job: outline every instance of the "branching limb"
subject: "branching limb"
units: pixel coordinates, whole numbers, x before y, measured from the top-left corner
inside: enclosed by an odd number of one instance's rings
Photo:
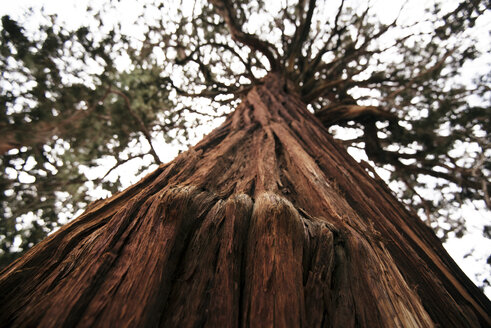
[[[301,54],[301,50],[309,34],[313,13],[316,6],[316,0],[309,0],[307,13],[305,18],[301,14],[301,21],[299,25],[296,29],[293,37],[287,49],[285,57],[288,71],[293,71],[294,64],[296,58],[300,57],[299,54]],[[304,5],[304,1],[299,1],[299,5],[303,9]]]
[[[149,131],[146,127],[143,121],[140,116],[135,113],[132,108],[130,99],[122,92],[118,90],[112,89],[111,89],[110,93],[121,96],[123,99],[127,107],[128,111],[132,118],[136,121],[139,126],[140,130],[143,134],[149,144],[150,148],[150,153],[153,157],[155,161],[158,165],[162,163],[154,148],[152,143],[152,139],[151,135]]]
[[[431,224],[433,221],[431,215],[431,209],[432,205],[430,201],[421,196],[420,193],[418,193],[414,187],[415,186],[406,179],[404,177],[402,180],[408,189],[420,199],[422,205],[427,219],[425,223],[431,228]]]
[[[60,118],[49,121],[44,121],[33,123],[28,123],[21,127],[14,128],[6,124],[0,124],[0,134],[2,137],[0,143],[0,156],[11,150],[24,146],[34,147],[36,145],[45,143],[55,136],[63,138],[70,135],[76,126],[86,117],[92,114],[99,104],[103,102],[110,92],[108,88],[100,98],[95,101],[85,110],[69,110],[68,114],[64,115]]]
[[[344,82],[345,82],[345,79],[336,79],[338,80],[328,81],[321,83],[315,88],[307,94],[301,98],[307,103],[313,102],[312,101],[321,96],[335,87],[338,86]]]
[[[194,57],[199,53],[199,51],[208,46],[216,48],[221,48],[230,52],[244,65],[246,69],[246,73],[247,77],[251,79],[252,82],[257,82],[257,79],[252,72],[250,62],[246,61],[233,47],[225,43],[215,42],[206,42],[198,46],[185,57],[181,59],[176,59],[175,62],[178,65],[183,66],[189,62],[192,61],[199,63]]]
[[[224,116],[225,115],[221,115],[209,113],[204,113],[197,110],[193,109],[189,107],[185,107],[176,111],[177,114],[180,114],[185,111],[189,111],[188,112],[203,116],[207,116],[215,118],[220,118]]]
[[[237,16],[233,7],[233,4],[228,0],[209,0],[215,7],[217,11],[224,20],[230,31],[232,38],[236,41],[250,47],[254,51],[258,51],[265,55],[269,62],[272,71],[278,71],[280,67],[278,61],[273,52],[274,51],[276,52],[275,48],[270,43],[260,39],[255,36],[244,32],[237,23]]]
[[[320,110],[315,114],[326,127],[343,122],[360,119],[371,116],[377,120],[387,120],[392,121],[398,119],[394,114],[387,111],[378,106],[362,106],[354,104],[336,104],[334,105],[326,106]]]
[[[481,180],[458,168],[454,168],[446,167],[449,172],[454,172],[454,174],[438,171],[433,168],[437,165],[432,161],[428,162],[420,159],[415,164],[404,164],[399,160],[403,158],[418,158],[418,155],[402,154],[395,152],[385,150],[382,146],[379,138],[377,134],[377,128],[373,119],[368,119],[363,122],[364,130],[365,152],[370,159],[376,163],[393,165],[401,172],[428,175],[437,178],[441,178],[457,185],[463,188],[470,188],[476,190],[487,190],[491,184],[486,181],[484,189]],[[438,165],[443,167],[440,163]]]
[[[106,178],[109,174],[122,165],[134,159],[138,158],[142,158],[142,157],[147,154],[141,154],[137,155],[129,156],[128,158],[124,159],[117,158],[117,160],[116,164],[111,167],[103,176],[97,179],[96,178],[96,182],[100,182]]]
[[[175,90],[179,95],[192,98],[207,98],[212,99],[216,102],[215,97],[219,96],[228,95],[232,95],[236,98],[239,97],[250,89],[252,86],[251,84],[247,85],[243,85],[239,87],[224,86],[223,88],[205,89],[200,92],[194,93],[186,91],[179,87],[175,85],[171,78],[167,77],[163,79],[169,84],[171,88]]]
[[[436,64],[429,68],[423,71],[416,75],[412,78],[406,83],[402,86],[391,93],[387,96],[386,96],[384,100],[388,101],[393,99],[399,94],[405,90],[418,80],[425,77],[431,73],[441,68],[442,68],[443,65],[446,59],[450,56],[455,52],[456,48],[454,48],[446,53]]]

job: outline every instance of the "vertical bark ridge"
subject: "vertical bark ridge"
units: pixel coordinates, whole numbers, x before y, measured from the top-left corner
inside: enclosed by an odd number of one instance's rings
[[[164,165],[135,185],[109,199],[96,202],[83,215],[55,233],[0,273],[0,322],[8,326],[151,327],[255,327],[259,326],[298,327],[434,327],[474,327],[491,325],[489,302],[461,272],[425,225],[394,198],[387,187],[372,179],[341,147],[337,145],[294,93],[286,91],[284,78],[272,73],[246,95],[237,109],[224,123],[194,147],[171,162]]]
[[[303,225],[298,213],[291,203],[273,193],[263,193],[255,200],[247,244],[246,270],[244,300],[245,305],[243,326],[291,327],[300,327],[305,325],[305,311],[302,272],[302,257],[304,233]]]

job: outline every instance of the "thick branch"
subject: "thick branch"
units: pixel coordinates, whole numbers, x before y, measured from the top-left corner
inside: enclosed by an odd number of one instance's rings
[[[94,102],[90,107],[85,110],[80,110],[70,111],[70,113],[59,119],[53,119],[49,121],[44,121],[24,124],[20,127],[13,127],[9,125],[0,126],[0,134],[2,137],[0,141],[0,155],[4,154],[10,150],[19,148],[23,146],[31,147],[48,142],[50,140],[55,136],[63,138],[70,135],[76,128],[82,119],[90,115],[95,109],[99,103],[103,102],[109,93],[108,89],[101,98]]]
[[[338,86],[344,82],[345,82],[345,79],[341,78],[336,80],[331,81],[327,81],[323,83],[319,83],[319,85],[304,96],[302,97],[305,102],[308,103],[323,95],[328,91],[333,90],[331,89],[337,86]]]
[[[307,13],[305,18],[301,17],[302,20],[296,30],[287,50],[285,58],[286,58],[287,66],[289,71],[293,71],[293,67],[296,59],[301,52],[302,47],[307,38],[309,34],[313,14],[316,4],[316,0],[309,0],[308,9]],[[303,7],[303,3],[298,4]]]
[[[209,0],[215,7],[217,11],[224,20],[230,31],[232,38],[236,41],[250,47],[254,51],[258,51],[267,57],[272,71],[279,71],[279,65],[278,61],[273,53],[272,49],[274,49],[273,45],[250,34],[244,32],[237,23],[237,16],[233,8],[233,4],[228,0]]]
[[[335,17],[334,24],[332,31],[329,36],[328,40],[325,42],[323,46],[318,52],[314,58],[310,60],[310,64],[309,64],[304,68],[302,74],[301,72],[300,80],[304,82],[312,79],[312,77],[317,70],[318,65],[322,62],[322,56],[330,50],[329,45],[332,40],[334,36],[338,36],[338,44],[341,38],[341,34],[346,30],[346,26],[339,29],[339,19],[343,10],[345,0],[342,0]],[[309,46],[309,52],[311,52],[311,48],[315,41],[313,38]]]
[[[393,114],[384,110],[377,106],[362,106],[354,104],[336,104],[329,106],[323,108],[315,114],[318,119],[327,127],[337,123],[360,119],[361,118],[371,117],[380,120],[394,120],[398,118]]]

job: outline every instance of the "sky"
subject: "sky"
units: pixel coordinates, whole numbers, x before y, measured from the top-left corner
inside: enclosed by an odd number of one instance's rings
[[[467,206],[462,209],[467,220],[468,233],[459,239],[451,239],[444,245],[447,250],[464,271],[472,280],[480,282],[486,277],[491,277],[490,266],[483,266],[483,260],[487,258],[491,249],[491,240],[483,237],[482,232],[482,226],[491,223],[491,216],[489,211],[477,210],[471,206]],[[31,7],[38,9],[43,5],[47,14],[55,13],[70,27],[75,28],[84,24],[84,16],[80,14],[85,11],[86,5],[97,6],[97,1],[83,0],[25,0],[9,1],[3,0],[0,9],[0,16],[8,14],[15,18]],[[373,9],[379,16],[382,21],[391,22],[398,13],[403,0],[377,0],[372,2]],[[118,4],[118,18],[124,22],[129,22],[127,27],[130,32],[136,27],[130,23],[136,20],[137,10],[141,5],[141,1],[133,0],[120,0]],[[163,162],[167,162],[173,159],[181,149],[163,142],[155,143],[157,151]],[[406,8],[405,17],[413,17],[425,7],[427,0],[411,0]],[[464,70],[469,77],[484,67],[486,62],[490,63],[489,56],[474,63]],[[206,134],[221,122],[217,121],[212,125],[200,127],[194,142],[198,141],[202,135]],[[92,171],[87,171],[87,175],[95,177],[102,175],[110,163],[101,163],[101,167]],[[491,26],[491,16],[488,11],[488,16],[477,22],[489,30]],[[137,177],[130,175],[123,177],[122,185],[127,186],[137,181]],[[184,10],[192,8],[192,1],[184,1]],[[485,293],[491,298],[491,288],[487,287]],[[446,1],[445,5],[452,6],[456,1]],[[489,35],[482,35],[485,40],[491,41]],[[366,1],[359,0],[359,3],[366,7]],[[380,170],[379,175],[387,174]]]

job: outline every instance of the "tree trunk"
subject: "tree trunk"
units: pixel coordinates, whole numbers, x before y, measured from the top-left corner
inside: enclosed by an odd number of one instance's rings
[[[381,181],[374,179],[333,140],[279,75],[270,74],[261,85],[254,87],[224,124],[187,152],[161,167],[135,185],[107,200],[96,202],[84,214],[49,237],[3,271],[0,276],[0,322],[6,326],[31,326],[54,327],[77,326],[136,327],[151,326],[174,327],[272,327],[474,327],[491,325],[489,301],[468,279],[444,250],[436,237],[415,215],[404,208]]]

